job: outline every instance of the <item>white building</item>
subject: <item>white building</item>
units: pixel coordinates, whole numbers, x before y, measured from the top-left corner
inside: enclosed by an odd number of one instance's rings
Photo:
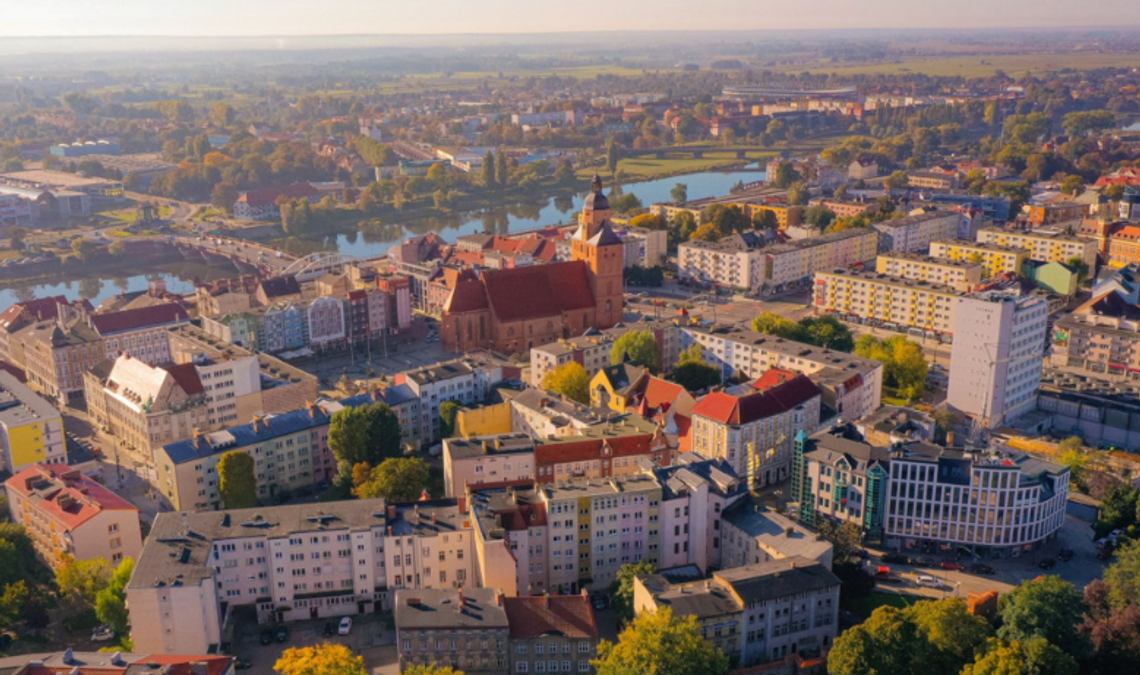
[[[440,363],[400,374],[396,379],[398,384],[407,384],[413,393],[420,398],[421,426],[420,435],[424,443],[441,438],[439,412],[440,404],[446,401],[455,401],[464,407],[483,402],[491,391],[491,385],[501,382],[505,378],[502,366],[489,360],[466,358]]]
[[[344,305],[344,301],[334,296],[322,296],[312,301],[306,311],[310,348],[318,351],[343,346],[347,337]]]
[[[947,400],[948,405],[969,415],[987,429],[1006,424],[1034,408],[1043,364],[1048,321],[1048,301],[1034,296],[1017,297],[1008,293],[990,292],[957,298],[954,315],[954,338],[950,362],[950,381]]]
[[[960,213],[949,211],[932,211],[899,219],[882,221],[871,226],[880,232],[880,253],[915,253],[926,252],[933,241],[963,237],[968,230],[968,220]]]

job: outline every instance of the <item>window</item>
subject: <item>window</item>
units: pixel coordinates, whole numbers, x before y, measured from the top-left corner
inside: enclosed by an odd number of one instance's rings
[[[516,672],[524,673],[528,672],[528,668],[529,664],[525,661],[519,661],[516,665]]]

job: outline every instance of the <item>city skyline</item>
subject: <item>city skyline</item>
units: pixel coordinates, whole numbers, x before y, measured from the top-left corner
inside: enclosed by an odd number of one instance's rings
[[[725,17],[732,17],[731,30],[810,30],[936,28],[1080,28],[1103,27],[1130,28],[1119,23],[1119,17],[1134,6],[1126,0],[1104,0],[1082,9],[1078,24],[1074,23],[1071,5],[1057,0],[1006,0],[996,5],[980,0],[965,0],[952,6],[918,6],[904,0],[883,0],[857,4],[842,0],[817,0],[814,11],[772,0],[713,0],[698,7],[682,0],[608,3],[597,0],[581,0],[571,12],[556,6],[538,6],[518,0],[487,0],[479,4],[456,0],[435,0],[434,11],[424,12],[411,0],[327,0],[315,17],[311,3],[295,0],[267,3],[262,0],[200,0],[194,3],[175,3],[168,0],[114,0],[117,12],[108,12],[106,4],[69,0],[46,0],[36,3],[18,3],[7,9],[0,37],[104,36],[169,36],[206,37],[239,36],[490,34],[632,30],[647,31],[712,31],[725,29]]]

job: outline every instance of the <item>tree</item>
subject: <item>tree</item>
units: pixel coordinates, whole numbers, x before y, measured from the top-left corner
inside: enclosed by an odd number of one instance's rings
[[[112,575],[108,586],[99,592],[96,597],[95,606],[96,615],[101,622],[111,627],[117,636],[126,637],[128,633],[129,614],[126,605],[125,588],[129,581],[134,570],[135,564],[132,558],[126,557],[116,568]]]
[[[639,615],[622,631],[616,644],[603,640],[598,646],[598,659],[592,662],[598,675],[727,675],[729,668],[729,658],[714,645],[703,639],[695,616],[676,617],[669,608]]]
[[[257,505],[257,481],[255,475],[255,461],[249,454],[239,451],[231,451],[222,455],[217,464],[217,470],[219,478],[219,494],[226,509],[250,508]]]
[[[401,675],[465,675],[464,671],[448,667],[439,666],[434,663],[430,665],[416,664],[410,665],[404,668]]]
[[[350,479],[353,466],[362,461],[374,466],[385,458],[398,457],[402,454],[399,419],[385,403],[375,403],[336,411],[330,420],[328,439],[329,448],[338,462],[338,476],[343,482]]]
[[[788,189],[787,198],[788,204],[794,206],[802,206],[807,204],[808,198],[808,190],[806,184],[801,181],[792,184]]]
[[[736,232],[749,229],[751,224],[740,207],[735,205],[727,206],[723,204],[714,204],[704,210],[702,217],[705,222],[714,224],[722,236],[728,236]]]
[[[677,244],[690,240],[697,229],[698,225],[694,216],[691,212],[683,211],[676,214],[669,226],[669,232],[670,246],[675,248]]]
[[[934,652],[929,672],[939,672],[948,675],[958,675],[964,666],[973,662],[978,654],[983,651],[992,632],[991,627],[985,619],[969,612],[964,600],[960,598],[948,598],[939,600],[918,602],[907,609],[907,614],[924,635]]]
[[[127,249],[126,242],[122,239],[116,239],[108,245],[107,250],[110,255],[117,256],[121,256],[127,254]]]
[[[10,248],[14,250],[22,250],[25,246],[25,240],[28,234],[28,230],[26,228],[19,226],[12,226],[8,231]]]
[[[634,614],[634,580],[637,575],[647,575],[656,573],[658,568],[652,563],[644,560],[635,563],[625,564],[620,568],[615,581],[611,585],[609,591],[615,611],[621,625],[626,624],[633,620]]]
[[[893,172],[886,178],[885,183],[888,188],[893,189],[900,189],[909,186],[909,179],[905,171],[898,170]]]
[[[1104,571],[1104,582],[1106,586],[1108,600],[1112,607],[1121,608],[1131,605],[1140,606],[1140,540],[1132,540],[1125,543],[1115,551],[1115,561]]]
[[[1081,593],[1071,583],[1056,576],[1044,576],[1022,584],[1001,598],[999,610],[1002,626],[997,635],[1004,640],[1012,642],[1024,642],[1035,637],[1040,637],[1059,647],[1066,653],[1079,658],[1088,652],[1088,644],[1076,629],[1082,622],[1085,607]]]
[[[1042,638],[1037,637],[1023,642],[1008,642],[995,639],[991,639],[985,652],[979,656],[975,662],[967,665],[961,670],[961,675],[1077,675],[1078,665],[1071,656]]]
[[[496,155],[495,172],[495,181],[501,187],[507,187],[510,183],[510,170],[509,161],[505,151],[503,148],[500,147]]]
[[[61,594],[72,602],[75,608],[79,611],[93,608],[99,593],[108,586],[112,577],[112,570],[105,558],[100,557],[84,560],[78,560],[68,557],[57,569],[55,573],[56,584]]]
[[[27,583],[22,579],[4,587],[0,599],[0,624],[8,626],[16,622],[23,616],[30,594]]]
[[[782,161],[777,166],[775,173],[771,181],[776,187],[785,189],[802,180],[802,175],[794,167],[790,162]]]
[[[765,230],[770,230],[774,231],[779,229],[779,222],[778,217],[775,212],[769,209],[762,209],[757,211],[753,214],[752,223],[754,229]]]
[[[664,220],[662,216],[650,213],[642,213],[630,219],[629,224],[630,228],[641,228],[653,230],[659,230],[665,227]]]
[[[1078,283],[1082,283],[1089,277],[1089,266],[1080,256],[1075,256],[1070,258],[1066,261],[1066,265],[1075,271],[1078,279]]]
[[[1076,174],[1072,174],[1065,177],[1061,183],[1061,191],[1072,196],[1078,196],[1084,191],[1084,182],[1081,176]]]
[[[821,206],[811,206],[804,210],[803,217],[804,222],[821,231],[825,231],[835,221],[836,213]]]
[[[222,209],[228,214],[232,213],[233,206],[239,197],[239,193],[234,184],[226,181],[222,181],[215,184],[211,192],[210,201],[212,206]]]
[[[751,326],[753,331],[758,333],[774,335],[795,341],[804,341],[806,337],[805,332],[801,324],[770,312],[765,312],[753,318]]]
[[[607,144],[606,149],[606,167],[611,175],[615,175],[617,170],[620,159],[617,145],[612,138],[611,138]]]
[[[1140,492],[1123,483],[1116,483],[1106,491],[1101,500],[1101,513],[1097,525],[1099,530],[1105,533],[1114,529],[1127,527],[1136,522]]]
[[[1092,648],[1092,655],[1084,664],[1086,671],[1098,675],[1114,675],[1118,673],[1129,672],[1140,659],[1140,605],[1135,604],[1136,597],[1129,598],[1133,603],[1117,606],[1110,601],[1108,584],[1101,580],[1095,580],[1086,586],[1083,594],[1088,610],[1081,631],[1088,639]]]
[[[456,427],[456,421],[460,406],[457,401],[448,400],[441,403],[439,409],[440,418],[441,436],[444,438],[450,438],[455,435]]]
[[[588,404],[590,399],[589,388],[590,378],[580,363],[571,361],[552,369],[545,374],[541,383],[543,388],[563,396],[568,399],[579,403]]]
[[[670,191],[670,197],[674,204],[683,204],[688,201],[687,196],[688,194],[687,189],[687,185],[683,183],[677,183]]]
[[[835,640],[828,656],[828,671],[830,675],[909,675],[925,672],[933,650],[914,621],[903,611],[893,607],[884,606],[876,609],[864,623],[844,631]]]
[[[428,486],[430,478],[430,467],[420,458],[411,457],[407,458],[392,458],[386,459],[373,469],[369,480],[352,491],[360,499],[384,498],[390,502],[408,502],[417,500]]]
[[[554,175],[555,182],[559,185],[570,186],[576,182],[576,178],[573,166],[569,159],[562,159],[559,162]]]
[[[236,116],[234,109],[224,102],[218,102],[210,107],[209,116],[210,121],[216,126],[224,128],[231,126],[234,123]]]
[[[87,261],[92,257],[99,246],[85,237],[81,237],[76,239],[72,240],[70,247],[75,257],[82,261]]]
[[[849,353],[854,349],[854,340],[850,329],[835,317],[830,315],[825,315],[818,317],[807,317],[799,322],[805,341],[816,346]]]
[[[722,379],[720,369],[703,361],[687,362],[675,366],[670,375],[671,380],[691,392],[701,391],[720,384]]]
[[[488,189],[495,187],[495,169],[494,154],[489,148],[483,157],[483,164],[481,168],[482,174],[482,184]]]
[[[642,201],[633,193],[627,193],[623,194],[613,195],[609,198],[609,205],[614,212],[621,214],[627,214],[643,207]]]
[[[920,346],[902,336],[896,336],[882,340],[870,335],[863,335],[855,343],[854,354],[876,360],[884,364],[884,384],[895,389],[899,396],[912,400],[918,398],[925,390],[925,382],[929,367]]]
[[[652,332],[643,330],[626,331],[614,343],[611,349],[610,360],[612,364],[619,364],[628,358],[630,362],[643,367],[654,373],[660,372],[660,350],[656,337]]]
[[[274,670],[280,675],[369,675],[369,670],[365,667],[363,657],[355,654],[344,644],[324,643],[319,645],[286,649],[274,665]]]
[[[858,553],[862,548],[862,530],[856,523],[848,522],[838,524],[826,519],[821,519],[818,528],[820,535],[833,546],[833,560],[835,564],[846,564],[854,562],[858,559]]]
[[[1070,112],[1064,116],[1062,125],[1067,134],[1072,137],[1086,136],[1091,132],[1097,132],[1116,127],[1116,117],[1112,112],[1105,110]]]
[[[692,232],[689,239],[693,241],[698,241],[715,242],[721,239],[721,232],[715,224],[711,223],[706,223],[701,225]]]

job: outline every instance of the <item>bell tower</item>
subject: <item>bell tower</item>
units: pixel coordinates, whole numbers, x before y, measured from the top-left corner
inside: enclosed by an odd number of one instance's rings
[[[602,184],[601,177],[595,173],[591,185],[591,193],[587,198],[580,219],[580,225],[577,237],[586,241],[596,235],[602,224],[610,218],[612,214],[608,201],[602,190]]]
[[[590,285],[596,302],[596,315],[595,328],[607,328],[621,322],[624,297],[624,241],[613,232],[609,222],[611,214],[607,199],[603,193],[601,178],[595,174],[592,184],[592,192],[587,198],[580,220],[580,226],[572,241],[572,258],[588,264]]]

